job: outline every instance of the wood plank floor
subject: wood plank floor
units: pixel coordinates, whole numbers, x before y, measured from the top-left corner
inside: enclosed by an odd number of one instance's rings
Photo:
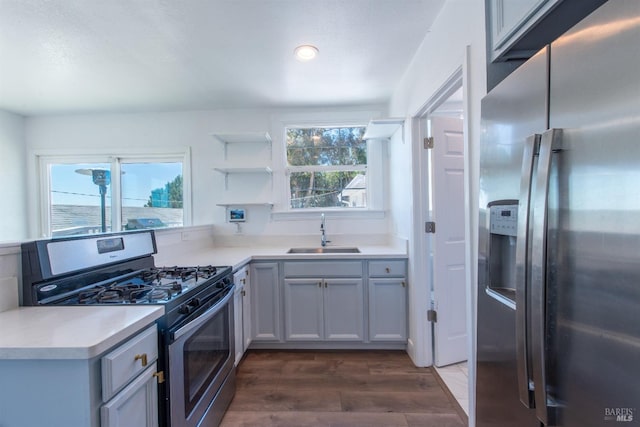
[[[294,426],[307,427],[326,426],[337,427],[341,426],[392,427],[396,426],[461,427],[467,424],[464,413],[455,400],[439,383],[430,368],[416,368],[404,351],[260,351],[254,350],[247,353],[239,365],[237,371],[237,388],[235,396],[222,422],[221,427],[249,426]]]

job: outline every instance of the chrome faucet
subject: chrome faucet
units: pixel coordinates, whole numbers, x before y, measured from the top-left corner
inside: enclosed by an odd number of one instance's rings
[[[326,239],[325,230],[326,230],[325,223],[325,215],[323,212],[321,215],[321,228],[320,226],[321,234],[321,246],[324,247],[326,246],[327,242],[331,242]]]

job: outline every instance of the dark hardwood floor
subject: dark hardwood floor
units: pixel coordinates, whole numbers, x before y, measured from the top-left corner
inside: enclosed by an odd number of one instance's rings
[[[244,426],[298,426],[302,427],[329,426],[333,427],[344,426],[383,427],[402,426],[459,427],[467,425],[465,414],[453,398],[440,384],[430,368],[416,368],[404,351],[249,351],[238,366],[236,394],[222,422],[221,427]]]

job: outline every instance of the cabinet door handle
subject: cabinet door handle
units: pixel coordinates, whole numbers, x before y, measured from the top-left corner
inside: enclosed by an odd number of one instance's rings
[[[390,273],[390,268],[388,267],[385,268],[386,273]]]
[[[321,289],[322,285],[322,282],[318,282],[318,285]]]
[[[242,278],[244,279],[241,279],[241,282],[243,285],[246,284],[246,279]]]
[[[144,353],[142,354],[135,355],[134,360],[135,361],[141,360],[141,365],[144,367],[146,367],[148,363],[147,353]]]
[[[403,288],[406,287],[406,282],[404,281],[401,282]]]
[[[165,382],[164,373],[163,371],[160,371],[155,373],[151,375],[157,378],[158,383],[160,384]]]
[[[246,292],[247,291],[243,290],[242,289],[241,294],[243,297],[246,296]]]
[[[329,287],[328,286],[327,282],[325,282],[324,285],[325,288]]]

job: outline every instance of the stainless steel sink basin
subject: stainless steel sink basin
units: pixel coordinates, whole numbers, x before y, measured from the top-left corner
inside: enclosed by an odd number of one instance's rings
[[[316,248],[293,248],[289,249],[287,253],[294,254],[335,254],[356,253],[360,253],[360,249],[353,247],[320,247]]]

